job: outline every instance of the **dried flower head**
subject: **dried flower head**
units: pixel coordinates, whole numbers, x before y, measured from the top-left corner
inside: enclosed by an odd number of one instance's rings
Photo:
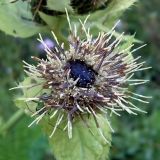
[[[111,1],[112,0],[86,0],[88,1],[84,0],[71,0],[70,3],[71,3],[70,5],[72,6],[76,13],[81,14],[85,14],[91,12],[95,12],[97,10],[102,10],[106,8],[107,6]]]
[[[142,84],[148,81],[146,80],[136,79],[132,79],[135,72],[147,69],[150,67],[143,68],[144,62],[138,63],[137,61],[140,57],[133,59],[128,52],[133,45],[132,45],[125,49],[121,50],[119,49],[119,45],[123,39],[123,32],[118,38],[114,39],[114,32],[116,25],[107,33],[100,32],[96,38],[90,34],[90,29],[85,29],[85,23],[80,22],[82,27],[82,31],[85,35],[85,39],[81,39],[77,34],[76,26],[72,27],[68,17],[70,32],[70,34],[68,42],[70,47],[66,50],[63,43],[59,43],[57,38],[52,31],[56,46],[52,51],[46,44],[40,35],[38,40],[43,44],[47,55],[47,60],[40,59],[36,57],[32,57],[37,63],[37,65],[31,65],[25,62],[26,74],[36,81],[34,86],[41,85],[42,87],[42,94],[35,97],[26,98],[25,101],[32,101],[41,102],[42,105],[34,112],[32,116],[36,116],[36,118],[29,126],[40,121],[48,112],[51,119],[52,118],[57,115],[57,121],[50,136],[51,138],[56,129],[63,119],[67,119],[66,127],[68,130],[69,139],[72,137],[72,126],[77,116],[89,127],[88,122],[84,120],[84,116],[93,116],[98,129],[103,136],[103,134],[99,127],[97,119],[97,114],[110,112],[120,116],[120,111],[126,111],[130,114],[136,114],[136,111],[140,111],[144,112],[132,103],[131,99],[145,103],[149,103],[144,99],[149,97],[144,96],[134,93],[129,90],[129,86]],[[131,53],[142,47],[142,46],[131,51]],[[20,88],[27,87],[32,87],[30,86],[19,86]]]

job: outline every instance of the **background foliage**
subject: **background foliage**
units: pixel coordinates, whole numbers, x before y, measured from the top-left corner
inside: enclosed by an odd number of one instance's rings
[[[160,4],[160,0],[141,0],[140,2],[125,13],[121,18],[121,22],[119,26],[119,31],[125,31],[130,34],[134,34],[136,31],[136,38],[141,40],[148,44],[147,47],[144,48],[135,53],[134,56],[141,55],[148,65],[152,66],[153,68],[142,73],[137,74],[136,76],[142,78],[150,79],[150,83],[137,88],[132,88],[138,93],[142,93],[146,95],[152,95],[153,97],[149,105],[136,104],[148,111],[148,114],[140,114],[136,117],[124,113],[121,117],[112,117],[113,128],[117,131],[113,135],[113,142],[110,156],[112,160],[158,160],[160,156],[160,127],[159,123],[160,119],[160,106],[159,102],[160,96],[160,53],[160,13],[159,8]],[[40,56],[37,48],[35,47],[38,43],[35,37],[26,39],[14,38],[0,32],[0,126],[3,126],[7,120],[17,109],[14,105],[13,100],[14,95],[18,93],[7,90],[15,85],[15,80],[20,81],[23,79],[22,64],[22,60],[31,61],[30,56],[32,55],[36,55]],[[49,149],[47,140],[38,126],[33,127],[28,129],[27,126],[32,120],[25,115],[4,133],[0,135],[0,160],[53,160],[54,158]]]

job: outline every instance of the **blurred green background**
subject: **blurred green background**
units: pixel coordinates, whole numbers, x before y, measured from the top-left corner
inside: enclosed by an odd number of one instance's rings
[[[113,139],[110,156],[111,160],[160,160],[160,106],[159,102],[160,98],[160,0],[141,0],[140,2],[126,12],[124,14],[121,18],[121,22],[118,27],[120,31],[124,31],[129,34],[134,34],[136,31],[136,38],[148,44],[146,47],[134,53],[134,57],[141,55],[143,60],[146,60],[147,66],[152,66],[152,69],[135,74],[139,78],[149,79],[150,83],[134,88],[132,89],[139,93],[153,96],[149,105],[144,105],[141,103],[137,103],[137,105],[148,112],[148,114],[140,114],[137,116],[132,116],[125,113],[120,117],[112,117],[113,128],[117,131],[113,135]],[[18,91],[9,91],[9,88],[14,87],[16,83],[22,80],[24,75],[22,63],[22,59],[28,62],[31,62],[30,56],[33,55],[41,56],[37,48],[38,43],[35,37],[26,39],[14,38],[4,34],[5,33],[0,32],[0,129],[17,110],[14,104],[13,100]],[[31,122],[31,118],[23,115],[20,120],[16,121],[2,134],[0,134],[0,160],[54,160],[53,156],[50,151],[46,137],[42,133],[38,126],[33,127],[28,129],[27,126]]]

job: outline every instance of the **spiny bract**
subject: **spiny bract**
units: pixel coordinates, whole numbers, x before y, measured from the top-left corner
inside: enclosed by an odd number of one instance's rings
[[[55,48],[51,50],[45,43],[40,34],[39,41],[44,45],[47,56],[47,60],[37,58],[36,56],[32,58],[37,61],[37,65],[31,65],[25,62],[26,74],[33,79],[35,84],[30,86],[19,86],[15,88],[31,88],[40,85],[42,86],[42,94],[35,97],[29,97],[25,98],[25,101],[30,101],[43,104],[32,114],[37,117],[29,126],[39,122],[44,116],[50,116],[50,118],[57,116],[57,120],[50,137],[52,137],[57,127],[61,124],[62,120],[66,120],[66,125],[64,129],[68,129],[69,138],[72,138],[72,125],[74,124],[74,120],[78,117],[83,121],[89,129],[85,116],[93,116],[98,129],[103,134],[99,127],[97,119],[97,114],[103,114],[108,112],[120,115],[120,111],[126,111],[130,114],[136,114],[135,111],[139,111],[144,112],[144,111],[135,106],[131,101],[131,99],[145,103],[149,103],[144,99],[149,97],[144,96],[134,93],[129,90],[129,86],[142,84],[148,81],[146,80],[136,79],[132,79],[135,72],[147,69],[150,67],[142,68],[145,62],[138,63],[137,61],[140,57],[133,59],[129,53],[132,45],[125,49],[121,50],[118,48],[123,39],[123,32],[116,40],[113,35],[116,25],[107,33],[100,32],[96,38],[90,34],[90,28],[85,28],[85,24],[80,21],[85,38],[81,39],[77,34],[77,30],[76,25],[72,26],[68,17],[70,32],[69,41],[68,39],[69,49],[64,49],[64,43],[60,44],[53,31],[52,33],[55,41]],[[137,50],[135,48],[131,53]]]

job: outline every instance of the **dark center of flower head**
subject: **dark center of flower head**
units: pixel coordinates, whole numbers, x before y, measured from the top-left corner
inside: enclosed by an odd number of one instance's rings
[[[91,66],[87,65],[84,61],[80,60],[71,60],[70,62],[69,60],[70,73],[70,77],[74,79],[75,80],[79,79],[78,80],[78,82],[76,84],[77,87],[88,88],[92,87],[90,86],[94,84],[95,80],[96,73],[92,68]]]

